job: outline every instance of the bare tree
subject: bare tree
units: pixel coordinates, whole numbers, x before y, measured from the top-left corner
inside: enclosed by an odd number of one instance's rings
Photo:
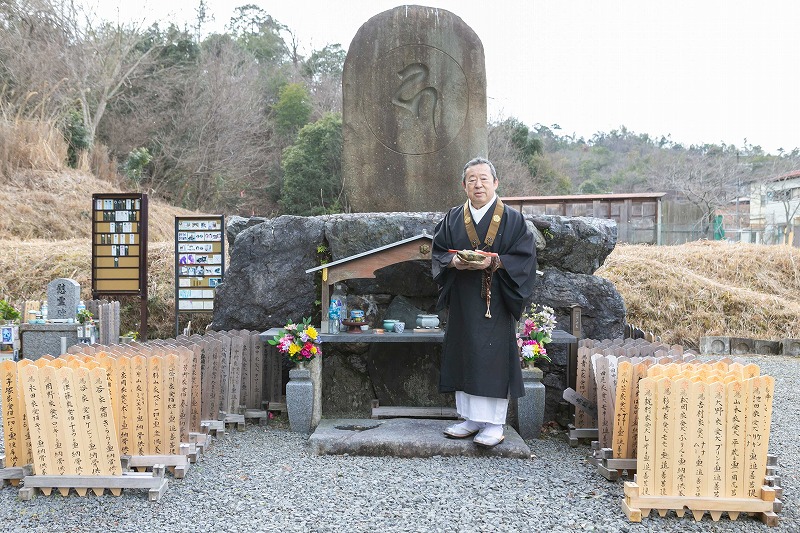
[[[9,31],[4,31],[0,41],[0,56],[11,83],[17,91],[16,98],[27,106],[48,106],[50,115],[58,115],[61,109],[72,106],[74,101],[78,101],[91,146],[109,103],[123,93],[145,63],[153,55],[154,47],[146,45],[137,24],[125,25],[99,21],[94,13],[69,0],[20,0],[11,5],[7,15]]]
[[[725,147],[708,146],[701,148],[694,148],[689,150],[665,151],[658,153],[650,160],[649,173],[649,183],[656,188],[672,191],[683,196],[702,212],[701,219],[697,221],[703,234],[707,236],[711,235],[714,219],[718,209],[727,205],[738,194],[737,185],[748,175],[746,169],[739,164],[736,151]]]
[[[267,203],[269,186],[272,179],[270,171],[278,166],[274,150],[270,149],[271,130],[265,116],[265,105],[258,67],[252,56],[229,39],[221,39],[205,44],[195,70],[183,78],[179,90],[181,100],[158,116],[164,125],[154,133],[156,148],[153,176],[148,185],[177,204],[189,207],[240,210],[245,206],[254,206],[253,198],[260,199],[261,204]]]

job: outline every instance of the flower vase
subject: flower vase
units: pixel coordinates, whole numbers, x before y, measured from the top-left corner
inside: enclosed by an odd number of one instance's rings
[[[530,367],[522,369],[522,373],[525,396],[517,399],[517,407],[518,427],[520,436],[524,439],[539,438],[544,419],[545,395],[545,388],[542,383],[543,373],[541,369],[534,367],[532,363],[529,363]]]
[[[289,371],[289,381],[286,386],[286,402],[291,431],[299,433],[309,434],[311,432],[314,400],[314,388],[310,370],[305,367],[306,363],[297,363],[297,366]]]

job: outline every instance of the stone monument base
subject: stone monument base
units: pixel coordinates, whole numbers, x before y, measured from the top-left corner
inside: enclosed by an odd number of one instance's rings
[[[309,439],[312,452],[317,455],[344,455],[415,457],[426,458],[436,456],[498,457],[524,459],[530,459],[530,448],[511,426],[505,426],[505,441],[491,449],[483,448],[473,443],[471,438],[463,439],[451,439],[444,436],[443,432],[446,427],[453,424],[454,420],[431,420],[396,418],[387,420],[361,419],[323,419]]]

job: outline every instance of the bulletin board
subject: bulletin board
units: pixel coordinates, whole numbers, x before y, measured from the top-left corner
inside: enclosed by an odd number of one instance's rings
[[[129,294],[142,296],[146,294],[147,266],[147,195],[142,193],[111,193],[92,195],[92,244],[92,290],[94,299],[100,295],[118,295]]]
[[[225,250],[224,215],[175,216],[175,288],[176,328],[178,323],[178,315],[182,313],[212,313],[216,287],[224,280]]]
[[[147,340],[148,319],[147,296],[148,197],[143,193],[98,193],[92,195],[92,299],[98,299],[103,296],[137,295],[140,301],[140,311],[139,334],[142,341]]]

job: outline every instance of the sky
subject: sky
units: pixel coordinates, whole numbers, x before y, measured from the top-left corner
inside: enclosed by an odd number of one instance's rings
[[[692,0],[655,1],[651,0],[422,0],[417,4],[445,9],[459,16],[481,39],[485,52],[489,120],[514,117],[528,125],[560,126],[559,134],[590,138],[597,132],[609,132],[624,125],[628,130],[684,144],[724,143],[737,146],[756,145],[773,154],[800,146],[800,73],[797,68],[800,52],[797,23],[800,18],[800,3],[796,0]],[[237,5],[256,4],[295,33],[306,53],[337,42],[346,50],[361,25],[373,16],[403,3],[383,0],[243,0],[239,1],[205,0],[214,21],[204,27],[205,32],[224,31]],[[193,26],[199,0],[126,1],[99,0],[98,14],[109,20],[174,22]]]

